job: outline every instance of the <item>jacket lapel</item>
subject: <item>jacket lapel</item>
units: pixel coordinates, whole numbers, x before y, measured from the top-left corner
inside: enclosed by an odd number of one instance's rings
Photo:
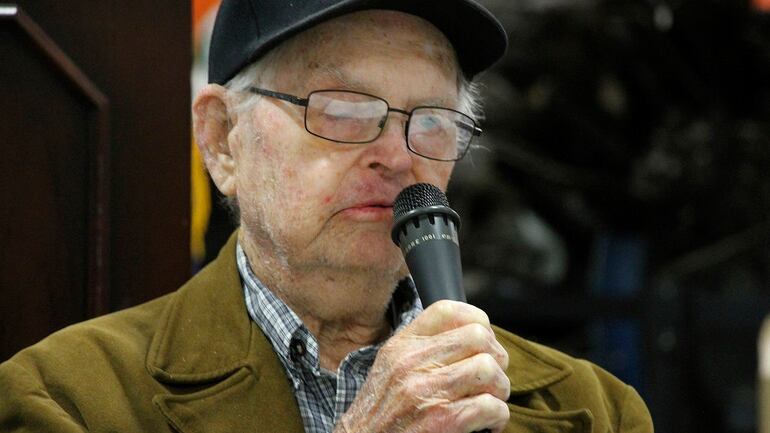
[[[268,340],[248,316],[235,260],[236,231],[217,258],[176,293],[165,309],[160,327],[153,338],[147,358],[146,367],[152,376],[169,391],[154,396],[153,402],[174,428],[183,433],[199,433],[217,431],[303,433],[303,427],[297,404],[284,371]]]
[[[593,416],[588,409],[568,410],[559,410],[559,406],[541,395],[548,395],[547,389],[573,374],[573,369],[567,364],[551,356],[534,344],[495,326],[496,337],[509,353],[509,365],[506,373],[511,383],[511,396],[507,404],[511,414],[509,423],[504,433],[525,433],[529,432],[548,433],[590,433],[593,429]]]
[[[255,367],[243,366],[222,380],[210,385],[202,385],[200,390],[191,393],[177,394],[159,394],[152,400],[174,428],[183,433],[226,432],[303,433],[304,429],[296,403],[281,365],[276,357],[271,358]]]

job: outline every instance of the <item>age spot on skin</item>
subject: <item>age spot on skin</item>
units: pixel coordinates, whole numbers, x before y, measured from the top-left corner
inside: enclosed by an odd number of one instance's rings
[[[285,178],[290,179],[292,179],[296,177],[297,175],[297,171],[293,169],[289,168],[286,168],[283,173]]]

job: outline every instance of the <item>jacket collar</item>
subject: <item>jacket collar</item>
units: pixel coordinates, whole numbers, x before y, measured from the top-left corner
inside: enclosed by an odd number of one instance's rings
[[[167,305],[162,315],[159,328],[152,340],[146,361],[146,368],[156,380],[166,383],[191,384],[215,380],[223,377],[248,364],[250,352],[259,347],[257,336],[247,314],[240,279],[235,262],[235,249],[237,234],[233,234],[216,259],[178,290]]]
[[[146,367],[153,378],[165,385],[170,392],[156,395],[152,401],[177,431],[185,433],[212,431],[240,431],[302,433],[304,429],[297,405],[284,370],[267,339],[248,316],[235,260],[236,231],[212,263],[200,272],[172,296],[160,319],[160,325],[152,340],[146,359]]]
[[[511,384],[511,395],[516,396],[533,392],[550,386],[568,377],[573,371],[572,367],[562,361],[551,356],[537,345],[500,328],[493,326],[497,339],[509,353],[509,364],[506,372]]]
[[[163,313],[146,358],[146,368],[156,380],[168,386],[198,386],[198,391],[185,394],[158,394],[153,400],[164,415],[182,432],[230,430],[235,431],[258,431],[245,420],[256,421],[264,431],[302,433],[302,422],[288,379],[268,340],[248,316],[236,260],[237,232],[232,235],[215,260],[184,285],[170,300]],[[570,366],[551,356],[538,346],[499,328],[495,328],[496,337],[509,352],[509,366],[506,372],[510,380],[512,396],[530,393],[557,383],[573,373]]]
[[[550,355],[549,350],[521,338],[499,328],[494,327],[496,337],[509,354],[509,365],[506,372],[511,384],[511,396],[509,400],[510,419],[503,433],[522,432],[559,433],[588,433],[594,431],[594,421],[592,413],[588,409],[563,410],[557,405],[532,405],[528,402],[521,406],[515,402],[525,402],[540,391],[550,387],[565,379],[573,373],[573,368],[562,360]],[[542,395],[551,395],[546,391]]]

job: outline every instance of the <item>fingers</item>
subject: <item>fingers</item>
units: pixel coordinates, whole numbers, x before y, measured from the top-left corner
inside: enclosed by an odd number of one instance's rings
[[[473,356],[477,354],[485,353],[490,355],[502,370],[507,369],[509,358],[508,353],[497,340],[491,330],[477,323],[472,323],[443,333],[430,338],[431,357],[432,361],[439,365],[448,365]]]
[[[436,389],[435,397],[448,401],[452,401],[480,394],[489,394],[503,401],[507,401],[510,394],[510,381],[491,354],[481,353],[461,361],[433,371],[429,380],[436,382],[431,388]]]
[[[427,336],[431,336],[472,323],[480,324],[491,331],[490,321],[486,313],[480,309],[469,304],[455,301],[442,300],[431,305],[422,313],[417,318],[408,328],[408,331],[416,335]]]
[[[451,301],[440,301],[428,308],[410,325],[390,339],[380,350],[361,391],[342,419],[342,424],[351,431],[364,432],[397,431],[433,431],[465,433],[490,429],[494,432],[501,432],[510,416],[506,402],[510,393],[510,382],[505,373],[508,363],[508,354],[496,339],[487,316],[482,310],[467,304]]]
[[[448,405],[447,409],[454,419],[451,424],[458,427],[452,430],[458,433],[475,432],[481,431],[485,429],[489,429],[494,433],[498,433],[503,431],[510,417],[510,411],[506,403],[489,394],[482,394],[459,400]]]
[[[424,411],[426,416],[419,418],[407,431],[421,431],[451,433],[459,433],[482,432],[488,429],[495,433],[503,431],[510,417],[510,411],[506,403],[489,394],[479,394],[455,401],[434,406]]]
[[[497,362],[501,369],[506,370],[508,363],[508,354],[496,339],[488,318],[485,312],[471,305],[453,301],[439,301],[428,308],[410,325],[394,337],[384,352],[389,352],[391,348],[396,352],[410,352],[406,357],[399,356],[396,362],[409,369],[430,368],[445,366],[480,353],[489,353]]]
[[[424,370],[418,374],[410,374],[405,377],[393,388],[401,397],[401,401],[414,408],[411,412],[424,414],[417,418],[431,426],[427,431],[436,431],[449,432],[460,426],[466,426],[459,429],[465,433],[489,428],[494,431],[498,426],[504,426],[508,418],[508,412],[506,402],[510,395],[510,381],[496,359],[488,353],[479,353],[443,367]],[[468,414],[480,414],[478,419],[474,419]],[[488,401],[496,399],[497,403]]]
[[[402,368],[406,371],[413,370],[427,370],[441,368],[474,356],[478,354],[485,353],[492,357],[501,370],[506,370],[509,362],[508,354],[492,333],[481,325],[477,324],[469,324],[432,337],[425,337],[409,335],[402,335],[395,337],[391,343],[381,351],[382,357],[391,357],[395,368]]]

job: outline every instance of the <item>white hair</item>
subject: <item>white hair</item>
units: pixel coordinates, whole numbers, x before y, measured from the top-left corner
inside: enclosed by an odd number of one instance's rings
[[[235,114],[239,114],[250,111],[262,96],[248,90],[253,87],[262,87],[271,80],[265,78],[273,66],[263,57],[240,71],[236,76],[226,83],[225,87],[234,94],[239,101],[232,109]],[[469,80],[459,73],[458,78],[458,87],[459,103],[458,110],[469,115],[477,122],[484,119],[483,107],[481,95],[481,86],[477,81]]]

